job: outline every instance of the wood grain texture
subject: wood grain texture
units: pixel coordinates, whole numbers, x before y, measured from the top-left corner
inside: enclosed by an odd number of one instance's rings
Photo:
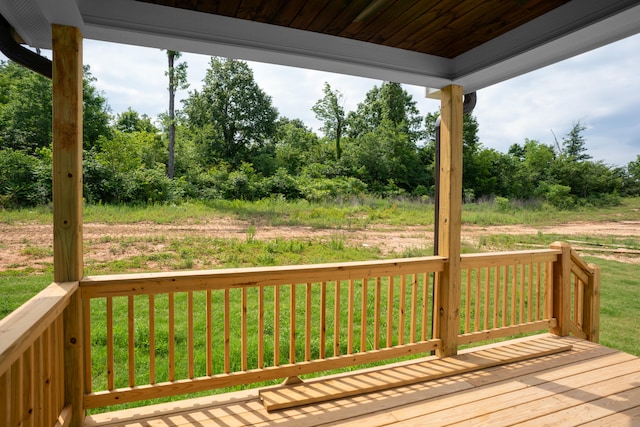
[[[452,58],[472,49],[544,14],[566,3],[569,0],[542,0],[516,1],[488,0],[478,2],[455,0],[384,0],[380,1],[362,0],[347,1],[307,0],[273,0],[269,1],[251,0],[228,2],[217,0],[138,0],[166,6],[221,15],[229,17],[349,38],[434,55]]]

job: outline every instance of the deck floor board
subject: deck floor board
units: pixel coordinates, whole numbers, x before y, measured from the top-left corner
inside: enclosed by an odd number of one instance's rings
[[[576,338],[556,338],[545,334],[524,340],[536,339],[541,347],[545,347],[545,340],[559,340],[572,346],[572,350],[541,357],[423,382],[298,407],[267,412],[259,398],[257,389],[125,410],[87,417],[86,426],[247,426],[290,426],[303,427],[343,425],[355,427],[435,425],[560,425],[571,426],[587,423],[591,426],[606,425],[637,425],[640,421],[640,358]],[[501,343],[484,348],[483,353],[500,352]],[[408,366],[409,362],[402,362],[400,366]],[[522,340],[507,342],[517,344]]]

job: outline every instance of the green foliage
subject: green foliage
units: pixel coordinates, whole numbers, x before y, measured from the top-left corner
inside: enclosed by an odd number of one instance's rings
[[[311,109],[322,123],[323,139],[298,119],[280,118],[269,97],[257,84],[247,62],[212,57],[201,91],[192,91],[184,102],[184,111],[160,115],[162,135],[154,125],[152,119],[129,108],[111,120],[106,99],[94,88],[95,80],[87,67],[84,71],[84,198],[90,203],[171,203],[197,199],[280,200],[304,199],[312,202],[369,195],[390,198],[413,196],[428,201],[435,195],[436,162],[435,127],[437,113],[429,113],[422,122],[412,98],[398,83],[386,82],[372,88],[355,110],[346,115],[342,94],[325,83],[322,96]],[[463,122],[463,194],[465,203],[505,198],[512,202],[523,200],[544,202],[554,208],[563,210],[619,204],[621,196],[640,195],[640,156],[625,168],[614,168],[593,160],[586,151],[585,126],[578,121],[556,147],[527,139],[521,144],[513,144],[506,154],[484,147],[478,136],[479,124],[473,115],[465,115]],[[0,62],[0,150],[3,169],[0,173],[0,205],[13,208],[51,202],[51,82],[11,62]],[[186,63],[175,64],[180,52],[167,51],[169,90],[186,89]],[[173,180],[161,178],[162,170]]]
[[[10,61],[1,61],[0,66],[0,148],[5,148],[22,151],[33,155],[38,148],[49,146],[51,142],[52,128],[52,88],[50,80],[19,65]]]
[[[199,134],[198,141],[202,146],[206,160],[210,165],[219,160],[227,162],[234,167],[240,166],[243,162],[251,162],[253,157],[275,136],[277,111],[272,105],[271,99],[254,81],[253,73],[245,61],[212,58],[204,80],[202,91],[190,92],[188,99],[184,101],[188,125]]]
[[[139,132],[156,133],[158,130],[151,121],[150,117],[145,114],[141,115],[130,107],[126,111],[116,115],[115,122],[115,130],[126,133]]]
[[[336,159],[339,161],[342,155],[341,138],[346,128],[345,113],[343,103],[343,96],[338,90],[333,90],[326,81],[323,90],[324,96],[313,105],[312,110],[315,114],[317,119],[323,123],[322,131],[327,139],[335,141],[335,151]]]
[[[51,199],[51,161],[50,150],[40,150],[38,156],[29,155],[23,152],[10,149],[1,149],[0,154],[0,209],[14,208],[46,204]]]
[[[358,105],[357,110],[348,114],[349,135],[353,138],[373,132],[385,122],[390,123],[400,132],[407,135],[414,144],[423,137],[421,126],[422,119],[419,114],[416,104],[411,95],[403,89],[399,83],[383,82],[380,88],[376,86],[367,93],[364,101]]]

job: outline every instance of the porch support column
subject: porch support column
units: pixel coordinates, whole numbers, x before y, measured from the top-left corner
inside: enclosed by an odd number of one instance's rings
[[[83,275],[82,217],[82,135],[83,125],[82,116],[83,96],[82,36],[77,28],[58,25],[52,25],[53,67],[53,209],[54,257],[54,280],[58,282],[79,281]],[[65,404],[71,406],[71,426],[81,426],[84,422],[85,412],[83,406],[83,399],[85,382],[83,360],[83,330],[82,303],[79,290],[72,297],[63,317],[64,325],[64,354]]]
[[[441,119],[439,175],[439,211],[437,215],[438,226],[437,247],[437,255],[447,257],[447,263],[436,284],[438,297],[438,320],[436,328],[436,336],[442,340],[442,346],[435,351],[440,358],[457,354],[457,340],[460,324],[461,273],[460,269],[462,194],[462,173],[463,87],[456,85],[451,85],[441,89]]]

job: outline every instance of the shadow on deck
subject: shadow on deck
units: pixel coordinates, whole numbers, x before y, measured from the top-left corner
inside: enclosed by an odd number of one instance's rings
[[[247,426],[287,425],[298,426],[343,425],[370,427],[390,425],[567,425],[640,425],[640,358],[577,338],[545,334],[462,351],[460,356],[450,359],[457,367],[438,378],[424,377],[424,366],[439,360],[430,358],[312,380],[304,384],[330,383],[338,390],[364,374],[384,376],[395,369],[405,371],[415,370],[417,382],[362,394],[267,412],[257,389],[119,411],[86,417],[86,426]],[[477,360],[491,354],[510,354],[515,358],[522,348],[535,348],[539,353],[525,359],[463,372],[469,367],[459,360]]]

